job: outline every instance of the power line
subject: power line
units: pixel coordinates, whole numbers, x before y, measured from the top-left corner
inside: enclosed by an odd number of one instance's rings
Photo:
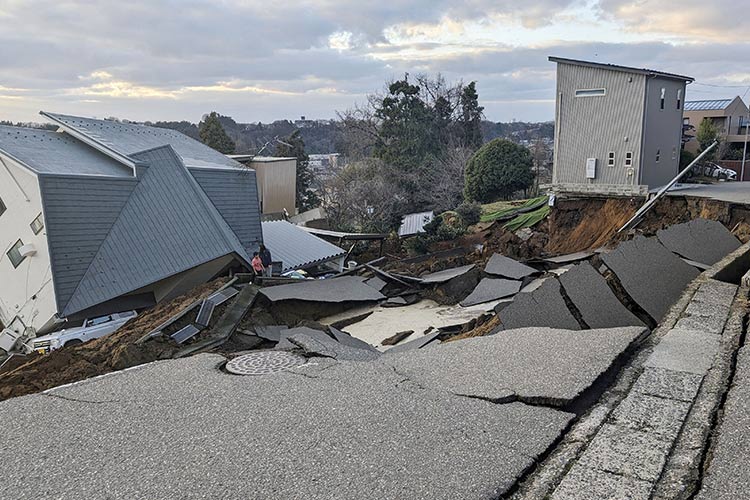
[[[696,82],[694,82],[690,85],[698,85],[711,87],[724,88],[748,88],[748,86],[746,85],[726,85],[712,84]]]

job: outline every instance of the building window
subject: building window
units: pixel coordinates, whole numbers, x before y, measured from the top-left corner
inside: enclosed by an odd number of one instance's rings
[[[683,90],[679,89],[677,91],[677,104],[676,109],[681,109],[681,97],[682,91]]]
[[[603,88],[599,88],[597,89],[579,89],[575,91],[575,97],[579,97],[604,96],[606,94],[606,90]]]
[[[0,217],[7,209],[7,208],[1,198],[0,201]]]
[[[609,152],[608,155],[608,160],[607,165],[610,167],[614,167],[615,165],[615,152]]]
[[[23,245],[23,242],[19,239],[10,249],[7,254],[14,268],[17,268],[25,258],[20,253],[20,249]]]
[[[30,226],[35,235],[37,235],[41,232],[44,227],[43,219],[41,213],[31,222]]]
[[[677,151],[675,147],[673,147],[672,150],[672,160],[676,160],[677,158]]]
[[[625,165],[626,167],[630,167],[632,166],[633,156],[633,152],[629,151],[627,151],[625,157]]]
[[[655,161],[658,163],[660,160],[660,149],[657,149],[656,153],[656,157]]]
[[[660,109],[663,110],[665,109],[665,96],[666,90],[665,88],[661,88],[660,105]]]

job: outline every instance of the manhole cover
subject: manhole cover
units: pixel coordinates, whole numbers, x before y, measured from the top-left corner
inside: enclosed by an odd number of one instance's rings
[[[226,370],[231,373],[239,375],[264,375],[282,371],[286,369],[301,365],[306,362],[306,358],[297,354],[281,351],[262,351],[239,356],[229,361],[226,365]]]

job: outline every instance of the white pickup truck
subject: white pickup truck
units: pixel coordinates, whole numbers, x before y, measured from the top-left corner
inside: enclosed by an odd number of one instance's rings
[[[128,311],[89,319],[85,320],[82,326],[62,330],[46,335],[32,339],[28,344],[32,350],[42,354],[67,346],[76,345],[113,333],[138,314],[134,311]]]

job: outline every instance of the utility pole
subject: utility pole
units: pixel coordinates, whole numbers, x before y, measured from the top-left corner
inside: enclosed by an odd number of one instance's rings
[[[745,166],[746,162],[748,142],[748,133],[750,130],[750,106],[748,109],[748,114],[746,120],[744,124],[745,128],[745,137],[743,150],[743,154],[741,168],[741,174],[740,181],[744,181]]]

